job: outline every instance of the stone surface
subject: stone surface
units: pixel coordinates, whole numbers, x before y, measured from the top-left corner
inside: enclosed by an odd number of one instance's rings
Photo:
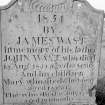
[[[97,83],[96,94],[97,99],[96,100],[98,105],[104,105],[105,103],[105,22],[104,20],[103,33],[102,39],[101,52],[101,57],[99,67],[99,74]]]
[[[104,78],[105,74],[105,23],[104,21],[103,32],[102,41],[101,54],[100,67],[100,73],[99,71],[100,76],[98,77],[103,78]]]
[[[0,94],[0,101],[1,105],[4,104],[15,104],[22,105],[20,104],[37,105],[95,105],[95,88],[97,85],[97,81],[99,70],[99,64],[101,48],[101,44],[103,25],[103,11],[98,11],[94,9],[84,0],[24,0],[18,0],[12,4],[6,9],[2,9],[1,14],[1,32],[0,36],[1,42],[0,52],[1,64],[0,69],[1,73],[0,80],[0,90],[2,94]]]

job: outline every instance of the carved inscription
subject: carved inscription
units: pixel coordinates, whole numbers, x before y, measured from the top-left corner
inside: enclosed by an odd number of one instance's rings
[[[70,7],[72,4],[71,0],[58,0],[60,1],[56,0],[46,0],[48,1],[42,0],[33,0],[31,1],[30,2],[30,6],[32,10],[39,12],[63,12],[67,11],[68,7]]]
[[[23,0],[21,5],[17,2],[10,8],[6,10],[1,12],[1,16],[2,44],[2,56],[3,86],[3,102],[6,104],[22,103],[25,104],[50,105],[68,105],[66,104],[73,105],[82,105],[86,104],[87,105],[95,105],[95,96],[94,92],[90,95],[89,91],[97,84],[98,66],[100,48],[99,48],[101,36],[101,28],[102,24],[103,14],[100,15],[96,12],[90,11],[89,7],[83,2],[77,1],[73,2],[70,0],[56,0],[52,2],[51,0]]]

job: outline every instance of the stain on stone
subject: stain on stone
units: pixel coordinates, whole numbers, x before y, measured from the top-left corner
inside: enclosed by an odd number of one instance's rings
[[[12,19],[7,20],[9,21],[10,24],[12,21]]]
[[[96,104],[99,105],[105,105],[105,77],[103,78],[98,80],[97,84],[96,93]]]
[[[90,98],[91,97],[93,96],[93,92],[96,88],[96,86],[93,86],[92,88],[88,90]]]
[[[18,19],[18,15],[16,13],[15,18],[16,19]]]
[[[97,91],[96,92],[96,104],[99,105],[105,105],[105,97],[104,93]]]

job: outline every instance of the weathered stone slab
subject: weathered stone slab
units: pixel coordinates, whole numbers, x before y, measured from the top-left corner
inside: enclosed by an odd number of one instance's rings
[[[100,105],[104,105],[105,103],[105,22],[104,20],[103,34],[102,39],[101,52],[101,57],[99,67],[99,74],[97,83],[96,92],[96,96],[97,100],[96,98],[97,103],[102,104]]]
[[[104,78],[105,74],[105,22],[104,20],[103,32],[102,41],[101,54],[100,67],[99,78]]]
[[[19,104],[46,105],[95,105],[95,92],[94,88],[97,84],[97,80],[99,67],[99,63],[101,44],[103,25],[103,11],[98,11],[94,9],[84,0],[16,0],[9,6],[1,10],[1,37],[0,35],[1,43],[1,57],[0,55],[1,61],[1,69],[0,67],[1,73],[1,81],[0,88],[1,86],[0,103],[3,104]]]

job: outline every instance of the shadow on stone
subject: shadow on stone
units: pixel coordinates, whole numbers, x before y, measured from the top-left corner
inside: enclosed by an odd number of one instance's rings
[[[96,90],[96,104],[99,105],[105,105],[105,78],[101,78],[103,79],[98,80]]]

